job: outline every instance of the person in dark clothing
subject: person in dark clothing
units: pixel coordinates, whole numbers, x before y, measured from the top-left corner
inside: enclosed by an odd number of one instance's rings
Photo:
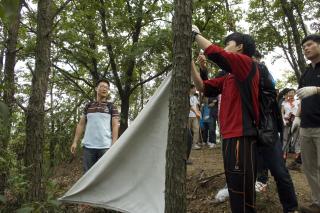
[[[252,78],[248,78],[250,72],[257,69],[251,58],[255,51],[255,43],[251,36],[239,33],[233,33],[225,38],[225,49],[213,44],[202,36],[199,31],[194,25],[192,32],[196,42],[204,52],[208,59],[216,63],[222,69],[229,73],[221,77],[203,81],[195,66],[194,62],[192,62],[192,78],[198,90],[204,92],[205,96],[209,97],[221,92],[221,105],[219,117],[220,128],[223,139],[222,143],[225,174],[229,192],[231,208],[232,212],[240,213],[245,212],[256,212],[255,199],[255,191],[254,187],[256,176],[256,147],[257,135],[256,126],[259,116],[258,100],[259,82],[259,73],[256,71]],[[238,81],[248,89],[245,97],[241,97],[237,82]],[[244,101],[249,101],[245,98],[251,98],[250,104],[244,104]],[[254,118],[251,117],[249,111],[253,112]]]
[[[278,136],[277,140],[273,146],[266,146],[258,145],[257,148],[258,153],[257,162],[257,175],[256,190],[259,191],[259,188],[262,192],[264,186],[265,188],[268,180],[268,168],[276,183],[279,197],[283,208],[284,213],[297,211],[298,207],[298,204],[293,183],[290,175],[285,165],[285,162],[283,158],[282,144],[280,139]],[[268,102],[271,102],[270,107],[270,111],[273,111],[275,127],[279,133],[282,132],[283,127],[281,121],[282,121],[281,116],[276,99],[275,83],[268,69],[264,64],[260,63],[261,58],[261,54],[255,54],[254,59],[258,64],[259,69],[260,73],[260,78],[263,83],[260,87],[264,87],[263,90],[273,94],[273,96],[267,96],[270,97],[274,97]],[[265,104],[268,106],[270,104]]]
[[[307,178],[312,193],[311,194],[312,201],[311,205],[301,205],[301,212],[306,213],[320,213],[320,106],[320,34],[313,34],[304,38],[302,42],[302,47],[306,58],[311,61],[311,63],[301,77],[299,83],[299,89],[297,92],[297,96],[301,99],[301,103],[292,125],[293,130],[298,127],[301,120],[300,131],[302,164],[303,170]]]

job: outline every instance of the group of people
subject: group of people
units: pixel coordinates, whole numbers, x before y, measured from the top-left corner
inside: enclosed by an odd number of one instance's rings
[[[267,89],[275,89],[273,84],[265,84],[265,80],[271,76],[264,65],[259,62],[254,40],[250,35],[239,33],[233,33],[225,38],[225,49],[212,43],[202,36],[198,28],[193,25],[192,32],[193,39],[204,52],[205,57],[217,64],[225,73],[209,80],[203,73],[200,65],[200,73],[192,60],[191,75],[196,88],[207,97],[214,97],[218,94],[221,94],[219,117],[220,132],[222,136],[222,145],[225,174],[230,198],[230,204],[232,212],[256,212],[255,197],[256,182],[261,182],[267,177],[265,171],[270,171],[275,180],[280,200],[283,207],[283,212],[293,212],[320,213],[320,208],[320,83],[320,35],[314,34],[305,37],[301,44],[306,58],[311,62],[306,71],[302,74],[297,92],[298,101],[294,99],[294,90],[290,90],[281,104],[281,113],[278,105],[276,95],[267,94]],[[303,170],[307,178],[312,193],[311,198],[311,204],[298,206],[295,190],[292,180],[284,161],[285,154],[290,146],[292,140],[296,140],[294,149],[298,160],[301,156]],[[262,134],[266,134],[260,124],[268,112],[271,116],[273,129],[278,133],[271,144],[267,145],[263,144]],[[266,99],[269,104],[264,103]]]
[[[189,129],[192,139],[190,144],[188,144],[190,150],[193,143],[193,149],[196,150],[206,146],[210,148],[214,148],[216,144],[216,125],[218,113],[218,97],[212,97],[209,98],[205,97],[201,97],[199,101],[199,95],[196,91],[195,85],[191,84],[190,89],[190,102],[189,125]]]
[[[268,169],[275,179],[281,204],[285,213],[293,212],[320,213],[320,70],[320,35],[312,34],[303,39],[302,46],[306,58],[311,62],[307,69],[301,76],[296,94],[299,99],[294,99],[295,91],[291,89],[287,90],[285,98],[281,101],[273,94],[275,90],[272,77],[265,66],[259,61],[261,57],[256,50],[253,38],[247,34],[237,33],[232,33],[225,38],[225,47],[221,48],[203,37],[197,27],[193,25],[192,32],[193,39],[204,52],[198,57],[200,72],[194,61],[191,62],[191,76],[194,83],[190,89],[189,139],[188,156],[193,143],[194,148],[199,149],[199,140],[213,147],[216,142],[216,123],[219,113],[219,126],[222,139],[223,158],[225,173],[230,199],[231,212],[256,212],[256,187],[263,187],[267,179]],[[106,80],[100,80],[96,86],[96,100],[87,104],[76,130],[74,141],[71,147],[71,153],[75,153],[81,137],[84,131],[83,148],[83,165],[85,173],[105,153],[118,138],[119,114],[116,108],[112,103],[107,101],[110,83]],[[298,141],[293,143],[297,161],[301,163],[312,193],[311,198],[313,202],[309,205],[303,205],[299,208],[293,183],[284,160],[285,154],[292,144],[292,140]],[[278,133],[272,144],[262,146],[259,129],[263,114],[272,112],[272,129]],[[223,70],[214,78],[208,80],[207,60],[211,60]],[[196,88],[204,97],[202,106],[200,106],[196,95]],[[270,91],[270,98],[265,98],[266,90]],[[262,101],[266,107],[262,109]],[[267,79],[271,81],[261,81]]]

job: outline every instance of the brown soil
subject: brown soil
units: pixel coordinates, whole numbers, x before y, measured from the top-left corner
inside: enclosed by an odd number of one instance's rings
[[[220,146],[213,149],[203,148],[200,150],[193,150],[191,154],[192,165],[188,165],[187,170],[187,185],[188,213],[230,213],[228,201],[222,203],[216,204],[212,202],[216,193],[225,185],[225,179],[223,171],[223,164]],[[69,189],[82,175],[82,166],[79,156],[66,164],[55,169],[53,179],[59,186],[60,189],[57,196],[59,197]],[[282,213],[282,208],[279,201],[274,180],[270,176],[268,184],[267,192],[261,193],[257,195],[257,208],[258,212],[269,213]],[[294,184],[299,203],[310,203],[310,190],[305,177],[301,171],[290,171]],[[78,212],[78,206],[72,205],[63,205],[64,212]],[[101,212],[98,210],[91,210],[90,212]],[[292,157],[289,161],[292,161]]]
[[[214,199],[215,195],[225,184],[225,177],[223,171],[223,164],[220,146],[213,149],[204,148],[200,150],[193,150],[191,154],[191,159],[193,164],[188,166],[187,171],[188,182],[187,187],[188,197],[188,213],[217,213],[230,212],[229,203],[228,201],[222,203],[216,204],[212,202]],[[273,178],[269,175],[268,187],[266,192],[260,193],[257,194],[257,211],[265,213],[282,213],[282,208],[278,196]],[[293,180],[299,204],[302,203],[306,203],[310,202],[310,190],[305,177],[301,171],[294,171],[290,170],[290,173]],[[211,177],[209,182],[205,183],[201,181],[209,177]],[[293,160],[290,156],[288,163]]]

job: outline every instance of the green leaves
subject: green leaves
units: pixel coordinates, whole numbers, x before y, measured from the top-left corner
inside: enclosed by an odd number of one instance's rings
[[[15,12],[18,8],[19,4],[19,0],[1,0],[0,3],[0,17],[4,22],[8,20],[14,16],[16,12]]]
[[[8,119],[9,114],[9,110],[7,106],[2,102],[0,100],[0,120],[3,120],[1,121],[6,122]]]
[[[19,209],[15,212],[18,213],[30,213],[35,209],[32,207],[24,207]]]
[[[0,203],[6,204],[4,203],[6,203],[6,197],[4,195],[0,195]]]

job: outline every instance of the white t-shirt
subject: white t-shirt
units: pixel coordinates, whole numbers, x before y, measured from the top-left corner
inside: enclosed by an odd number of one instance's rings
[[[190,95],[190,107],[192,107],[197,108],[198,102],[198,100],[196,96],[192,95],[191,97]],[[196,114],[192,111],[190,109],[189,117],[196,117]]]
[[[291,104],[287,101],[283,101],[282,105],[284,109],[284,117],[288,118],[290,113],[294,115],[296,115],[300,101],[298,100],[294,100],[292,104]]]

